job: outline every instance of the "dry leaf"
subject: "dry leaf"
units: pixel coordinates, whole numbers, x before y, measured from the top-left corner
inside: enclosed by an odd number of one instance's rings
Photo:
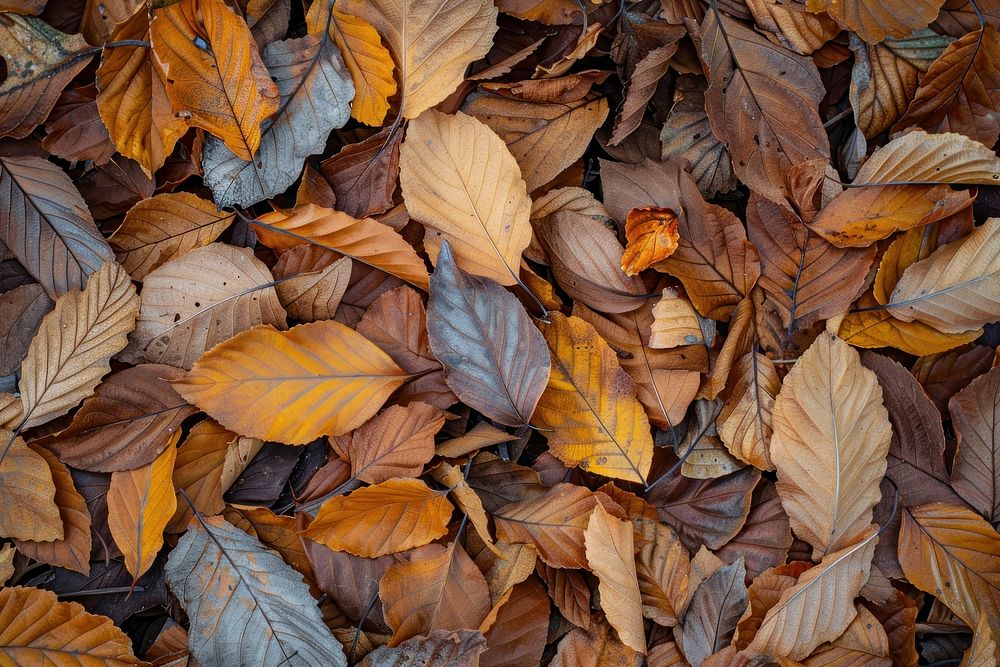
[[[610,515],[599,503],[591,513],[587,528],[584,532],[587,560],[592,571],[598,576],[600,583],[601,606],[622,642],[641,653],[646,653],[645,630],[643,624],[643,614],[634,556],[634,544],[631,524]]]
[[[1000,402],[1000,369],[993,369],[973,382],[949,400],[949,408],[958,443],[953,465],[953,486],[956,492],[991,523],[1000,520],[1000,498],[994,482],[999,474],[1000,460],[1000,416],[994,406]]]
[[[434,435],[444,424],[444,414],[438,409],[420,402],[415,402],[406,407],[390,406],[358,428],[350,433],[333,439],[334,447],[345,455],[351,466],[351,477],[370,484],[379,484],[395,477],[416,477],[422,472],[424,465],[434,457]]]
[[[621,261],[622,270],[629,276],[637,275],[641,271],[667,258],[676,250],[679,237],[677,217],[671,209],[645,207],[632,209],[626,219],[625,231],[628,242]]]
[[[0,535],[16,539],[40,542],[50,542],[63,539],[65,532],[59,508],[55,501],[57,490],[53,475],[44,457],[27,446],[22,439],[10,431],[0,430],[0,442],[4,442],[4,448],[0,452],[0,486],[3,490],[5,501],[0,512]]]
[[[915,30],[926,27],[935,17],[944,0],[917,0],[913,2],[903,2],[896,0],[873,5],[862,0],[808,0],[807,7],[810,12],[825,11],[843,27],[856,32],[868,43],[877,43],[888,35],[902,37]]]

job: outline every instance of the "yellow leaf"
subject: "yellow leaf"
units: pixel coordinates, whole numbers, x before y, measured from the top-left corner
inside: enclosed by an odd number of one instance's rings
[[[632,208],[626,219],[625,228],[627,244],[621,263],[622,270],[629,276],[633,276],[668,257],[677,249],[679,236],[677,217],[672,210],[653,207]]]
[[[861,365],[859,354],[838,338],[824,332],[800,358],[786,378],[773,407],[773,432],[770,454],[777,471],[777,490],[795,533],[812,545],[814,557],[821,557],[855,543],[872,523],[872,509],[881,497],[879,485],[886,469],[886,459],[892,434],[887,412],[882,403],[882,391],[874,373]]]
[[[516,284],[522,253],[529,243],[532,232],[530,224],[531,203],[517,164],[502,140],[488,127],[473,117],[460,113],[450,116],[431,109],[410,123],[400,156],[400,182],[409,215],[429,227],[424,240],[432,260],[436,260],[441,240],[448,239],[459,265],[468,272],[490,278],[504,285]]]
[[[331,320],[297,326],[287,331],[278,331],[267,325],[243,332],[205,353],[186,376],[173,385],[184,398],[206,412],[228,429],[240,434],[292,444],[305,444],[322,435],[341,435],[359,426],[375,414],[389,395],[409,378],[383,351],[348,327]]]
[[[112,537],[124,556],[126,568],[136,580],[150,568],[164,543],[163,533],[178,506],[172,479],[177,452],[176,444],[181,433],[178,429],[165,450],[150,463],[132,470],[112,473],[107,497],[108,507],[108,523]]]
[[[204,129],[222,140],[241,160],[252,160],[261,142],[261,122],[277,111],[279,98],[277,87],[268,74],[247,24],[221,0],[181,0],[164,8],[154,10],[150,30],[153,53],[162,69],[167,93],[175,112],[186,118],[190,125]]]
[[[858,301],[858,309],[848,313],[841,324],[837,335],[853,346],[864,348],[894,347],[906,353],[918,356],[925,356],[946,351],[977,339],[984,331],[980,328],[955,334],[943,333],[919,321],[907,322],[895,318],[882,307],[869,292]],[[872,310],[861,310],[868,307]]]
[[[0,660],[10,665],[105,665],[111,667],[145,664],[133,656],[131,641],[108,617],[87,613],[79,603],[58,601],[54,593],[34,588],[13,587],[0,589],[0,608],[6,612],[0,616]]]
[[[623,643],[641,653],[646,653],[645,632],[640,594],[635,565],[633,531],[630,523],[611,516],[599,503],[591,513],[587,528],[584,532],[587,559],[591,569],[598,576],[601,607]]]
[[[331,17],[327,0],[314,0],[307,16],[307,22],[311,34],[316,34],[326,29],[340,50],[355,87],[355,96],[352,103],[351,116],[365,125],[380,126],[389,108],[388,100],[396,93],[397,85],[394,76],[394,63],[391,55],[384,45],[376,29],[366,19],[342,11],[341,6],[335,5]]]
[[[653,443],[648,420],[642,406],[636,398],[635,384],[618,363],[617,356],[591,325],[580,318],[551,313],[552,323],[544,327],[543,332],[551,353],[552,371],[548,385],[537,406],[532,420],[547,436],[551,453],[569,466],[577,465],[590,472],[623,480],[645,482],[652,461]]]
[[[470,63],[484,56],[492,48],[498,11],[490,0],[349,0],[342,6],[345,13],[364,18],[378,31],[397,63],[402,86],[401,113],[404,118],[412,119],[442,101],[459,86]]]
[[[432,490],[421,480],[396,478],[372,486],[359,489],[347,496],[335,497],[323,504],[316,518],[302,534],[306,538],[322,544],[335,551],[346,551],[356,555],[370,558],[403,551],[423,545],[445,534],[453,509],[446,496],[447,492]]]
[[[188,127],[184,118],[174,114],[167,96],[163,74],[150,48],[146,46],[119,45],[103,51],[101,64],[96,73],[98,90],[96,99],[99,113],[117,150],[122,154],[137,161],[149,177],[162,166],[176,143],[186,132]],[[130,17],[118,23],[108,41],[137,40],[150,41],[150,22],[148,10],[143,6]]]
[[[307,203],[289,213],[273,212],[262,216],[252,225],[263,243],[280,254],[303,243],[310,243],[342,254],[363,263],[396,276],[426,290],[428,283],[428,275],[424,263],[409,244],[394,230],[388,226],[369,218],[357,219],[345,213]]]
[[[102,377],[109,372],[111,357],[125,347],[128,334],[134,329],[139,299],[126,271],[115,262],[108,262],[89,276],[85,289],[70,291],[57,299],[53,310],[44,317],[21,365],[19,388],[24,406],[21,429],[44,423],[63,415],[92,393]]]

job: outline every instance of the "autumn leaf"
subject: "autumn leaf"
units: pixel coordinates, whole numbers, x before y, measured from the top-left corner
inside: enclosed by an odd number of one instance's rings
[[[0,465],[0,481],[6,501],[0,514],[0,534],[19,540],[46,542],[64,539],[65,531],[59,509],[55,502],[57,490],[52,473],[44,457],[27,446],[22,439],[10,431],[0,430],[0,438],[4,443]]]
[[[280,101],[277,87],[268,75],[246,23],[221,0],[183,0],[163,8],[155,9],[150,24],[150,39],[154,56],[163,73],[168,98],[175,113],[182,114],[189,124],[203,129],[218,137],[242,160],[252,160],[261,144],[261,123],[277,111]]]
[[[685,656],[695,664],[700,664],[711,655],[728,645],[736,628],[736,624],[746,605],[747,593],[744,581],[745,567],[741,558],[732,564],[721,567],[703,581],[694,592],[682,623],[675,632]]]
[[[778,474],[777,490],[796,534],[813,545],[813,556],[820,558],[855,543],[871,524],[873,508],[880,498],[879,482],[884,474],[891,433],[888,415],[882,404],[882,392],[874,374],[862,366],[858,353],[836,337],[824,332],[799,360],[785,379],[773,407],[773,433],[770,453]]]
[[[1000,391],[1000,371],[991,370],[972,382],[949,401],[952,424],[958,438],[958,445],[953,465],[953,488],[991,523],[1000,518],[1000,497],[993,482],[997,478],[1000,461],[1000,427],[995,409]]]
[[[625,480],[645,482],[651,465],[653,445],[645,412],[635,396],[635,385],[618,364],[615,353],[588,323],[576,317],[567,318],[557,313],[551,313],[552,323],[544,326],[543,333],[552,355],[552,373],[547,387],[538,403],[533,420],[538,427],[545,430],[551,452],[568,465],[577,466],[594,473]]]
[[[263,548],[260,542],[218,517],[211,517],[193,525],[171,553],[165,569],[167,582],[191,621],[191,644],[194,655],[202,664],[219,664],[233,660],[256,664],[284,662],[293,665],[321,664],[335,666],[347,666],[343,651],[322,621],[321,615],[302,578],[272,551]],[[255,640],[247,642],[239,638],[249,636]]]
[[[331,549],[344,551],[369,558],[402,551],[423,545],[445,534],[453,509],[446,497],[446,492],[433,490],[420,480],[396,478],[371,486],[359,489],[347,496],[330,499],[321,508],[315,519],[303,534],[306,538],[325,545]]]
[[[257,327],[241,333],[218,345],[201,357],[185,377],[173,384],[182,396],[231,430],[244,435],[282,441],[288,444],[304,444],[321,435],[340,435],[357,427],[376,413],[391,392],[405,382],[408,376],[382,351],[356,332],[332,320],[296,326],[284,333],[267,326]]]
[[[861,0],[844,0],[840,3],[833,0],[808,0],[807,7],[810,12],[825,11],[842,26],[859,34],[866,42],[877,43],[887,36],[902,37],[913,31],[927,26],[935,17],[943,2],[942,0],[920,0],[910,3],[904,3],[895,0],[873,6]]]
[[[622,258],[622,269],[627,275],[631,276],[667,258],[676,250],[679,236],[677,218],[673,211],[669,209],[641,208],[631,210],[626,220],[625,229],[628,244]]]
[[[457,266],[449,241],[443,241],[434,274],[431,278],[427,331],[430,348],[445,367],[447,383],[461,400],[500,423],[514,426],[528,424],[549,378],[549,353],[544,339],[516,298],[492,280],[470,275]]]
[[[334,446],[345,455],[351,466],[351,477],[370,484],[378,484],[396,477],[417,477],[422,471],[424,466],[434,456],[434,435],[444,424],[444,414],[436,408],[420,402],[415,402],[406,407],[390,406],[352,432],[332,439]]]
[[[230,444],[234,442],[237,436],[210,419],[204,419],[193,426],[178,448],[172,475],[173,488],[177,491],[176,510],[166,529],[169,533],[185,530],[193,519],[195,509],[203,516],[213,516],[221,513],[225,507],[223,496],[223,477]],[[182,489],[186,497],[181,494]]]
[[[463,113],[447,115],[431,110],[410,122],[400,156],[400,182],[409,214],[426,225],[425,243],[433,261],[437,257],[441,241],[448,240],[460,266],[468,272],[493,279],[503,285],[515,284],[522,251],[527,247],[531,234],[529,220],[531,205],[517,164],[503,143],[489,127]],[[489,180],[482,178],[485,173],[492,174]]]

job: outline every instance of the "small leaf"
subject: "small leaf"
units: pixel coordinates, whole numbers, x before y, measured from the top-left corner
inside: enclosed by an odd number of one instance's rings
[[[415,402],[404,408],[396,405],[387,408],[355,430],[350,433],[333,439],[334,447],[350,461],[352,478],[371,484],[379,484],[395,477],[416,477],[422,472],[424,465],[434,457],[434,435],[443,427],[445,416],[439,409],[420,402]]]
[[[729,645],[737,624],[747,605],[747,590],[744,582],[745,568],[742,557],[732,564],[721,567],[699,585],[694,592],[683,622],[674,632],[685,655],[694,664],[701,664],[706,658]]]
[[[0,508],[0,535],[18,540],[28,540],[40,542],[49,542],[63,539],[65,533],[59,509],[55,502],[57,490],[52,473],[43,456],[28,447],[21,438],[8,431],[0,430],[0,440],[4,445],[0,459],[0,487],[3,491],[5,501]]]
[[[587,560],[592,570],[599,578],[599,590],[601,597],[601,606],[622,642],[641,653],[646,653],[646,646],[642,607],[634,554],[633,532],[630,523],[611,516],[599,503],[591,513],[587,528],[584,533]]]

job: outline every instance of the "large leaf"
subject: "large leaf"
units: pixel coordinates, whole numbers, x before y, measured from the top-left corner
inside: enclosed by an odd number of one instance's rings
[[[456,265],[449,241],[443,241],[438,259],[437,267],[432,277],[428,307],[427,333],[431,349],[445,367],[447,383],[464,403],[500,423],[514,426],[528,424],[549,379],[549,352],[542,334],[535,328],[518,299],[494,281],[468,274]]]
[[[144,45],[122,44],[103,51],[101,64],[96,73],[98,89],[97,104],[100,115],[117,150],[123,155],[137,161],[147,174],[151,175],[163,165],[176,143],[188,129],[185,119],[173,113],[167,96],[163,74],[155,59],[152,49]],[[137,11],[116,26],[108,40],[117,42],[127,40],[150,41],[150,19],[148,11]]]
[[[177,430],[165,450],[148,464],[129,470],[112,473],[108,496],[108,520],[111,534],[116,544],[122,551],[126,568],[136,580],[150,568],[164,543],[164,530],[176,510],[177,502],[172,479],[177,452],[176,444],[180,434]]]
[[[872,509],[880,498],[879,482],[884,474],[891,435],[888,415],[882,404],[882,392],[874,373],[863,367],[857,352],[838,338],[824,332],[800,358],[786,378],[774,405],[771,456],[778,473],[777,489],[796,535],[810,543],[815,557],[821,557],[855,543],[872,522]]]
[[[1000,616],[1000,536],[994,528],[981,517],[970,510],[943,503],[931,503],[903,510],[898,549],[899,560],[906,577],[914,586],[939,598],[953,612],[970,626],[975,628],[980,618],[986,618],[995,634]]]
[[[389,645],[395,646],[408,639],[437,630],[458,630],[478,627],[490,611],[489,590],[482,574],[458,542],[454,541],[447,545],[429,545],[410,553],[408,561],[391,566],[379,582],[379,596],[383,605],[385,617],[393,632]]]
[[[28,447],[20,437],[16,437],[12,432],[0,429],[0,441],[3,445],[0,455],[0,487],[3,491],[4,502],[0,511],[0,535],[17,539],[45,542],[62,539],[65,534],[59,509],[55,502],[57,491],[52,473],[43,456]]]
[[[532,192],[550,182],[582,156],[594,133],[604,122],[608,114],[608,100],[595,92],[583,95],[572,101],[550,101],[519,98],[502,90],[485,90],[481,88],[466,98],[461,110],[476,117],[495,131],[505,143],[519,165],[528,191]]]
[[[598,502],[598,498],[586,488],[569,484],[558,484],[539,497],[505,505],[493,512],[498,536],[502,541],[533,544],[542,560],[550,566],[560,568],[588,568],[584,539],[591,512]]]
[[[36,588],[12,587],[0,589],[0,653],[10,665],[103,665],[114,667],[144,664],[133,655],[131,640],[106,617],[88,613],[77,602],[60,602],[54,593]]]
[[[828,139],[818,113],[818,105],[825,93],[817,68],[811,59],[774,44],[762,35],[723,15],[714,7],[706,16],[701,29],[702,53],[711,84],[706,93],[706,107],[714,132],[727,146],[731,154],[736,175],[754,191],[773,201],[782,202],[789,193],[785,175],[793,165],[815,159],[829,159],[830,153]]]
[[[5,194],[5,204],[0,210],[0,240],[53,299],[73,289],[82,289],[89,275],[114,258],[113,252],[96,227],[85,202],[68,176],[57,165],[37,157],[0,157],[0,188]]]
[[[616,354],[590,324],[580,318],[551,313],[551,324],[545,325],[543,332],[552,356],[552,370],[548,385],[535,410],[534,423],[545,432],[551,453],[567,464],[609,477],[645,483],[652,459],[653,444],[648,420],[642,406],[636,398],[635,384],[618,363]]]
[[[601,173],[606,205],[614,218],[623,222],[632,208],[650,206],[670,209],[678,213],[680,238],[677,250],[655,268],[676,276],[683,283],[691,301],[703,316],[726,321],[730,318],[733,306],[749,293],[760,274],[758,252],[747,240],[743,226],[733,213],[719,206],[705,203],[693,178],[685,171],[683,162],[673,159],[662,163],[647,161],[639,165],[627,165],[601,161]]]
[[[1000,302],[1000,218],[991,218],[973,231],[970,235],[941,247],[928,257],[907,267],[892,293],[886,308],[894,317],[907,322],[917,321],[947,333],[959,333],[976,328],[1000,318],[998,306]]]
[[[598,576],[601,607],[623,643],[642,653],[646,652],[645,630],[643,624],[643,614],[639,583],[637,579],[632,525],[628,522],[611,516],[599,503],[591,513],[584,537],[587,560],[591,569]]]
[[[240,434],[293,444],[304,444],[322,435],[341,435],[359,426],[376,413],[388,396],[409,378],[383,351],[348,327],[333,321],[298,325],[285,333],[264,325],[243,332],[210,350],[197,361],[188,375],[174,384],[180,394],[228,428]]]
[[[241,332],[261,324],[284,328],[286,324],[286,314],[277,297],[272,276],[268,268],[247,249],[220,243],[213,244],[194,250],[164,264],[147,275],[143,283],[142,299],[135,331],[130,338],[129,352],[131,361],[143,359],[187,369],[207,350]]]
[[[747,591],[745,583],[745,567],[741,558],[732,564],[721,567],[701,583],[694,592],[682,624],[675,632],[686,658],[694,664],[700,664],[707,658],[730,644],[738,622],[746,607],[747,601]]]
[[[400,156],[400,181],[408,213],[429,228],[425,238],[431,258],[435,259],[442,240],[450,241],[459,264],[470,273],[491,278],[504,285],[516,284],[522,251],[528,246],[531,235],[530,217],[531,205],[517,163],[499,137],[486,125],[466,114],[446,115],[436,111],[429,111],[410,123]]]
[[[375,27],[395,59],[401,86],[401,116],[412,120],[445,99],[459,86],[469,64],[485,55],[491,47],[496,29],[497,8],[487,0],[348,0],[342,8],[345,13],[364,18]]]
[[[811,654],[816,647],[841,635],[857,614],[853,601],[868,578],[877,536],[876,528],[872,527],[859,536],[858,542],[825,555],[818,565],[805,571],[794,585],[783,591],[776,604],[768,610],[748,650],[770,656],[782,656],[799,661]]]
[[[260,145],[251,159],[239,155],[220,140],[211,137],[206,141],[202,163],[205,183],[212,189],[215,201],[221,206],[247,206],[282,193],[299,177],[305,158],[324,151],[328,134],[335,128],[342,127],[350,117],[350,102],[354,95],[354,88],[338,49],[328,35],[325,22],[302,38],[272,42],[263,49],[262,59],[281,97],[277,112],[266,121],[261,132]]]
[[[191,193],[180,192],[160,194],[141,201],[129,210],[122,225],[109,239],[115,251],[116,256],[135,281],[142,281],[151,272],[166,262],[175,259],[192,250],[206,245],[217,239],[233,221],[235,214],[219,211],[215,205]]]
[[[444,492],[431,489],[422,480],[395,478],[372,486],[359,489],[346,496],[334,498],[323,504],[316,518],[302,535],[331,549],[371,558],[402,551],[423,545],[445,534],[453,509]]]
[[[957,435],[958,445],[953,466],[953,485],[956,491],[991,523],[1000,522],[1000,492],[995,481],[1000,477],[1000,412],[996,409],[1000,401],[1000,369],[993,369],[970,384],[950,400],[949,407],[953,427]]]
[[[324,624],[319,610],[301,576],[257,540],[217,516],[192,526],[170,554],[165,570],[166,581],[190,619],[190,645],[195,658],[206,667],[243,664],[347,667],[342,648]]]
[[[76,489],[69,469],[52,453],[40,447],[32,446],[33,451],[41,455],[50,469],[55,489],[54,501],[58,509],[63,529],[63,538],[52,541],[37,541],[15,540],[19,552],[34,560],[89,575],[90,569],[91,537],[92,520],[89,510],[84,498]],[[34,508],[35,513],[46,504]],[[41,513],[47,517],[47,511],[43,509]]]
[[[907,111],[892,130],[898,131],[914,125],[932,132],[956,132],[975,139],[988,147],[994,146],[1000,134],[1000,121],[997,117],[1000,103],[1000,34],[996,27],[987,24],[951,43],[933,63],[924,75]]]
[[[377,484],[395,477],[415,477],[420,475],[424,466],[434,455],[434,436],[443,426],[445,417],[441,410],[420,402],[414,402],[405,408],[395,405],[386,409],[349,434],[333,438],[336,449],[346,455],[351,467],[351,477],[370,484]]]
[[[369,218],[357,219],[347,214],[307,203],[287,214],[277,211],[263,215],[252,225],[264,244],[280,253],[303,243],[311,243],[347,256],[425,289],[428,281],[426,266],[410,245],[391,227]]]
[[[63,89],[90,61],[90,50],[86,41],[79,35],[68,35],[60,32],[38,18],[5,12],[0,17],[0,43],[7,68],[5,77],[0,86],[0,136],[25,137],[47,118]]]
[[[182,0],[154,11],[149,30],[153,53],[162,70],[168,96],[175,113],[183,114],[189,124],[203,129],[221,139],[241,159],[252,160],[261,144],[261,123],[278,110],[278,88],[268,75],[246,23],[221,0]]]
[[[147,464],[163,451],[184,420],[197,411],[171,387],[170,382],[183,376],[183,372],[173,367],[159,364],[144,364],[117,372],[100,384],[93,395],[85,399],[68,428],[43,443],[65,463],[80,469],[102,472],[124,471]]]
[[[888,35],[896,37],[903,37],[915,30],[926,27],[936,16],[945,0],[890,0],[886,2],[871,3],[864,0],[808,0],[807,6],[809,11],[814,12],[825,11],[846,29],[856,31],[863,40],[873,44],[879,42]]]
[[[91,393],[110,368],[110,358],[125,346],[127,334],[134,328],[139,300],[126,272],[112,260],[91,275],[84,290],[69,292],[56,300],[54,310],[45,316],[22,364],[19,387],[24,407],[22,428],[41,424],[63,415]]]
[[[536,577],[530,577],[515,586],[509,598],[501,607],[494,623],[486,633],[488,649],[480,661],[481,667],[497,667],[540,663],[547,641],[547,630],[550,613],[550,603],[545,590]]]

